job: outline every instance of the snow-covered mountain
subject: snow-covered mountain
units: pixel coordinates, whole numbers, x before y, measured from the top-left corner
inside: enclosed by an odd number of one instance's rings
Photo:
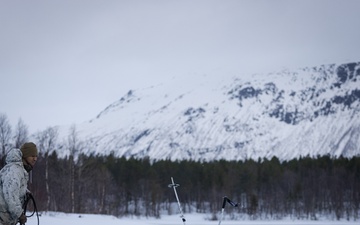
[[[265,157],[269,158],[276,156],[283,160],[309,155],[311,156],[324,155],[338,156],[342,155],[348,157],[360,154],[360,62],[352,63],[324,65],[316,67],[299,69],[292,71],[285,70],[276,73],[248,75],[240,74],[234,76],[218,73],[203,75],[202,81],[176,78],[169,82],[138,90],[130,90],[117,101],[111,104],[90,121],[77,125],[78,134],[88,145],[87,151],[105,154],[113,153],[118,156],[157,159],[186,159],[211,161],[216,159],[239,160],[250,158],[256,159]]]

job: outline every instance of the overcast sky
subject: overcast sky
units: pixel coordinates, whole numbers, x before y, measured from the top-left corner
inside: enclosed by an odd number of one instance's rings
[[[42,130],[49,126],[79,123],[93,118],[108,105],[119,99],[130,89],[137,89],[153,85],[177,76],[199,76],[212,71],[230,71],[236,73],[254,73],[269,70],[317,65],[337,62],[360,61],[360,0],[146,0],[1,0],[0,8],[0,113],[6,113],[13,128],[20,117],[29,126],[30,132]]]

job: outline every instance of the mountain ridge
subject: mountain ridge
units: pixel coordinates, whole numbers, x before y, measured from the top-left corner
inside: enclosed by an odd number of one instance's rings
[[[140,158],[147,157],[154,160],[166,159],[175,160],[198,160],[207,161],[223,159],[228,160],[239,160],[277,157],[283,161],[302,156],[330,155],[336,157],[343,156],[348,157],[359,155],[360,138],[360,84],[360,62],[349,63],[324,65],[293,70],[285,70],[268,74],[240,75],[233,77],[228,77],[221,74],[204,75],[201,80],[192,81],[186,80],[179,82],[175,79],[172,84],[161,84],[138,90],[130,90],[118,100],[109,105],[93,119],[77,125],[79,135],[87,144],[88,153],[92,153]]]

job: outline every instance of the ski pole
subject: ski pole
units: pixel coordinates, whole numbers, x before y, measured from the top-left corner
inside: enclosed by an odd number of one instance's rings
[[[182,220],[184,225],[185,225],[185,221],[186,221],[184,216],[182,210],[178,196],[176,189],[176,188],[180,186],[179,184],[175,184],[173,178],[172,176],[171,179],[172,183],[167,186],[170,188],[172,187],[174,191],[177,201],[181,215]]]
[[[238,205],[238,203],[235,203],[230,200],[230,199],[225,196],[224,199],[226,199],[227,202],[234,207],[237,207]]]
[[[230,200],[227,196],[224,196],[223,198],[223,202],[222,207],[221,214],[220,218],[219,223],[218,225],[220,225],[223,217],[224,210],[226,203],[227,202],[234,207],[237,207],[238,205],[238,203],[235,203]]]
[[[223,217],[224,207],[225,209],[226,200],[224,196],[223,201],[222,208],[220,217],[219,222],[219,224],[217,225],[220,225]]]

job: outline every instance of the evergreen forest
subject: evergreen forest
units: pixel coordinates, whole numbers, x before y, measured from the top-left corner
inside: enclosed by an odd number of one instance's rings
[[[223,196],[227,196],[234,202],[240,203],[238,207],[225,207],[227,215],[234,219],[241,217],[245,217],[253,219],[280,219],[289,216],[296,219],[316,219],[320,216],[329,216],[333,219],[358,219],[360,202],[360,158],[356,157],[350,159],[344,158],[333,159],[327,155],[315,159],[308,157],[281,162],[275,157],[270,160],[265,159],[240,161],[219,161],[209,162],[179,161],[175,162],[164,160],[152,162],[148,159],[123,158],[117,158],[112,155],[108,156],[93,156],[80,155],[76,162],[71,158],[58,158],[55,152],[51,155],[39,157],[38,163],[32,174],[32,183],[30,188],[35,198],[40,211],[56,211],[78,213],[110,214],[117,216],[124,216],[131,215],[153,217],[159,217],[163,214],[176,214],[180,211],[175,207],[176,199],[173,190],[167,186],[171,183],[171,177],[180,185],[177,190],[184,214],[193,212],[209,213],[215,221],[222,207]]]

